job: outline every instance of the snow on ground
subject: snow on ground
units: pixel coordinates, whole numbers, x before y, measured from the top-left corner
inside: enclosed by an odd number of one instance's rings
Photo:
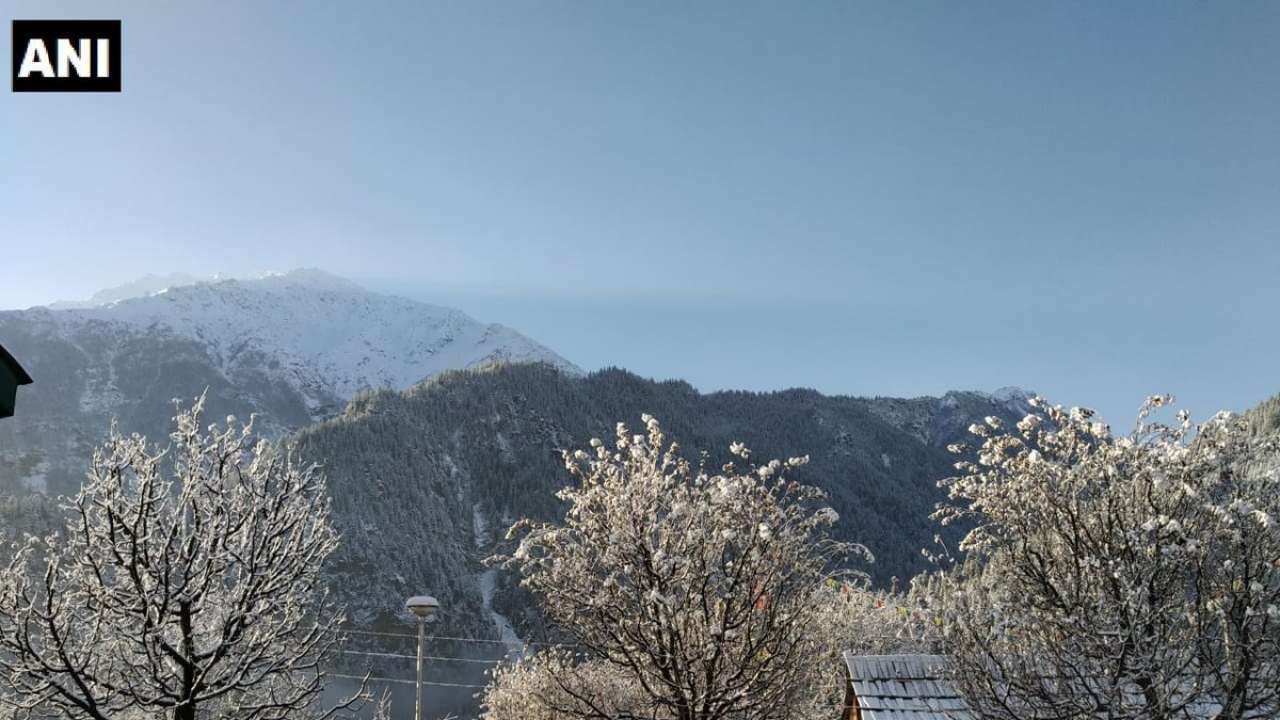
[[[492,601],[496,590],[497,576],[497,568],[487,568],[478,577],[478,584],[481,592],[483,609],[488,613],[499,633],[500,640],[506,645],[508,657],[515,658],[523,657],[524,651],[524,642],[515,630],[509,619],[492,607]],[[478,502],[472,505],[474,539],[477,549],[485,549],[492,541],[489,525]]]
[[[474,503],[472,508],[473,512],[473,529],[475,545],[477,549],[483,549],[492,541],[487,520],[481,510],[480,503]]]
[[[494,624],[498,630],[501,641],[507,646],[507,656],[516,659],[524,655],[525,643],[519,636],[508,618],[492,608],[492,601],[496,588],[497,572],[496,568],[487,568],[478,578],[479,585],[482,595],[484,609],[489,613]]]

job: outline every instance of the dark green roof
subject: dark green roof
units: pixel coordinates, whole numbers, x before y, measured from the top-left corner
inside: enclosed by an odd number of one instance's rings
[[[16,380],[17,385],[24,385],[33,383],[32,379],[21,366],[13,356],[0,345],[0,364],[7,368]]]

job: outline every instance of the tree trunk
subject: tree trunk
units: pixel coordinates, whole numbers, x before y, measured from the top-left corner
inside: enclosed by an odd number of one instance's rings
[[[195,667],[191,659],[194,655],[194,645],[192,615],[190,603],[183,600],[180,604],[180,627],[183,635],[182,642],[182,651],[185,656],[182,671],[182,702],[174,708],[174,720],[196,720],[195,681]]]

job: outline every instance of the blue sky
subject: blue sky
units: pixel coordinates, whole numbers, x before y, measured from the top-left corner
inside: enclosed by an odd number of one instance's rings
[[[1093,405],[1122,425],[1146,393],[1173,391],[1197,414],[1245,406],[1279,390],[1280,232],[1280,3],[951,3],[616,2],[360,3],[8,3],[10,17],[118,17],[124,21],[124,92],[119,95],[0,95],[0,276],[0,308],[78,297],[149,272],[242,273],[312,266],[519,328],[584,366],[621,365],[646,375],[686,378],[702,389],[808,386],[835,393],[908,395],[1022,384],[1063,403]]]

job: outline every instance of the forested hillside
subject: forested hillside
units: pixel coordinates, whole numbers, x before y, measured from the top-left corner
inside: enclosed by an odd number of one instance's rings
[[[481,560],[512,521],[521,517],[550,518],[561,511],[553,492],[569,481],[558,450],[585,447],[592,437],[610,438],[618,420],[639,427],[641,413],[654,414],[690,454],[706,450],[713,468],[725,460],[730,442],[741,439],[760,459],[808,454],[812,460],[799,477],[826,490],[839,515],[838,536],[866,544],[878,559],[868,570],[879,583],[908,578],[926,567],[920,549],[932,545],[937,527],[928,517],[942,495],[935,483],[952,473],[953,457],[944,447],[971,422],[992,414],[1011,421],[1022,416],[1023,394],[950,393],[944,397],[909,400],[827,397],[811,390],[700,393],[683,381],[654,382],[616,368],[574,378],[546,365],[525,364],[447,373],[402,393],[383,391],[357,396],[342,416],[303,430],[294,439],[299,454],[324,465],[344,536],[333,586],[352,607],[357,623],[389,622],[406,592],[426,590],[438,595],[448,610],[444,621],[466,630],[493,632],[492,617],[484,609]],[[519,594],[500,593],[495,605],[527,627]]]

